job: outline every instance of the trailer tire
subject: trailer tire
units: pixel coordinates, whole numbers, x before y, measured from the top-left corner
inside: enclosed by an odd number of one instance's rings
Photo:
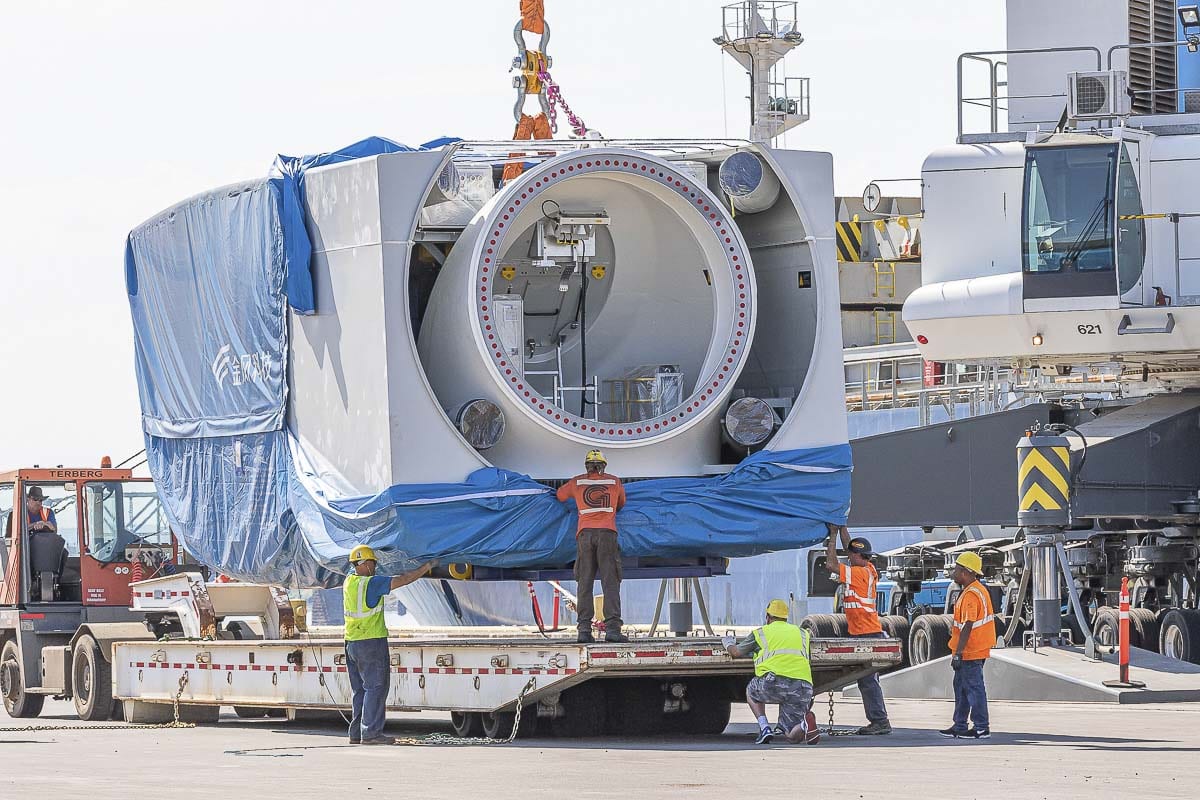
[[[97,721],[108,720],[112,717],[113,707],[112,684],[112,667],[103,656],[93,635],[85,634],[78,639],[72,652],[72,691],[75,710],[80,719],[86,721]]]
[[[1160,631],[1159,652],[1167,656],[1195,664],[1200,664],[1200,611],[1192,609],[1173,609],[1163,617]]]
[[[1098,646],[1116,648],[1119,644],[1119,610],[1113,607],[1105,606],[1096,609],[1093,615],[1093,623],[1092,628],[1093,636]],[[1131,626],[1131,635],[1133,631]]]
[[[845,638],[848,634],[848,625],[844,614],[810,614],[801,621],[800,627],[810,630],[813,638]]]
[[[880,619],[882,629],[887,636],[901,640],[901,661],[899,665],[888,670],[892,671],[905,668],[911,665],[908,643],[911,630],[911,623],[906,617],[898,615],[887,615]]]
[[[266,708],[250,706],[243,706],[235,705],[232,707],[237,717],[244,719],[258,719],[266,717],[268,712]]]
[[[953,615],[937,615],[927,614],[917,618],[911,625],[909,641],[909,659],[911,664],[915,665],[932,661],[950,654],[949,642]]]
[[[1157,613],[1151,610],[1142,608],[1132,608],[1130,612],[1131,646],[1139,647],[1152,652],[1159,652],[1160,633],[1162,617]]]
[[[450,716],[451,722],[455,735],[461,738],[479,738],[483,732],[481,715],[477,712],[461,712],[451,711]]]
[[[597,681],[593,680],[566,689],[560,696],[559,703],[563,707],[564,716],[553,718],[550,729],[554,736],[573,738],[589,738],[603,735],[607,725],[607,711],[610,704],[607,692]]]
[[[27,693],[16,641],[9,639],[0,651],[0,691],[3,695],[4,705],[10,717],[17,718],[35,718],[41,713],[45,699],[44,695]]]
[[[496,739],[508,739],[513,730],[515,719],[515,712],[483,712],[481,716],[483,733],[487,738]],[[528,738],[534,735],[537,729],[537,721],[536,704],[528,704],[523,708],[520,726],[516,738]]]

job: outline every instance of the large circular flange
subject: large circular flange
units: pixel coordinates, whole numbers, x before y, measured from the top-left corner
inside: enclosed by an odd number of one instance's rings
[[[601,441],[611,443],[640,443],[676,433],[695,424],[725,400],[744,364],[755,322],[755,282],[745,243],[718,199],[708,189],[665,162],[634,151],[583,151],[554,159],[527,174],[493,205],[473,254],[473,305],[481,344],[490,357],[493,375],[506,390],[516,395],[518,407],[541,424],[581,441]],[[519,233],[512,225],[520,211],[537,202],[540,195],[561,181],[583,175],[613,173],[660,186],[680,197],[703,222],[713,243],[721,248],[729,276],[724,300],[732,311],[720,359],[707,359],[712,365],[681,405],[657,417],[633,423],[605,423],[581,417],[553,405],[528,386],[504,352],[496,332],[489,297],[493,277],[509,236]]]

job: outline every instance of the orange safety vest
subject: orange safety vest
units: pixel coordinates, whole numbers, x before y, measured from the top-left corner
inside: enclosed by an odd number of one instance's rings
[[[844,586],[843,606],[847,619],[849,633],[853,635],[880,633],[882,628],[876,606],[876,589],[878,574],[874,566],[869,564],[864,567],[855,567],[845,564],[839,564],[838,579]]]
[[[572,478],[558,489],[556,495],[560,502],[574,500],[578,513],[577,535],[585,529],[606,529],[616,531],[616,514],[625,504],[625,491],[620,478],[605,472],[597,475],[585,474]]]
[[[953,655],[957,651],[960,635],[967,622],[974,623],[962,655],[964,660],[973,660],[986,659],[996,642],[994,615],[990,595],[980,582],[977,580],[963,589],[955,604],[953,626],[949,644]]]

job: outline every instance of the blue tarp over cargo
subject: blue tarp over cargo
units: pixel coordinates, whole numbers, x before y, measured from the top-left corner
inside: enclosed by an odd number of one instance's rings
[[[337,584],[352,545],[366,542],[380,551],[383,570],[399,569],[430,558],[504,568],[563,565],[574,558],[574,516],[543,483],[502,469],[480,469],[460,484],[399,485],[373,496],[347,496],[322,483],[286,426],[288,334],[287,314],[315,311],[310,271],[311,245],[304,228],[302,181],[307,168],[348,159],[413,149],[382,139],[369,139],[333,154],[276,161],[276,175],[198,195],[164,212],[130,232],[126,249],[126,278],[135,336],[135,359],[149,464],[174,529],[191,555],[227,575],[297,587]],[[850,496],[850,447],[844,445],[800,451],[756,453],[720,477],[655,479],[630,483],[626,508],[618,515],[623,553],[634,557],[744,556],[811,545],[825,537],[824,522],[845,522]]]

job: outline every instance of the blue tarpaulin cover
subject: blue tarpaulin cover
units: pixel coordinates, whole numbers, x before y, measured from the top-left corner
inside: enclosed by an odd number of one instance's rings
[[[229,576],[301,588],[339,584],[350,548],[364,542],[381,553],[381,570],[399,570],[430,558],[502,568],[564,565],[574,559],[574,512],[531,477],[493,468],[477,470],[462,484],[400,485],[373,496],[345,496],[322,482],[286,423],[287,314],[315,312],[309,265],[312,248],[304,228],[302,181],[307,168],[409,148],[377,137],[319,157],[277,158],[274,176],[200,194],[154,217],[129,233],[124,264],[135,338],[135,360],[150,469],[175,532],[193,557]],[[631,483],[618,522],[623,554],[636,557],[745,556],[812,545],[826,536],[825,522],[845,523],[850,497],[850,447],[845,444],[808,450],[756,452],[724,476],[656,479]]]

